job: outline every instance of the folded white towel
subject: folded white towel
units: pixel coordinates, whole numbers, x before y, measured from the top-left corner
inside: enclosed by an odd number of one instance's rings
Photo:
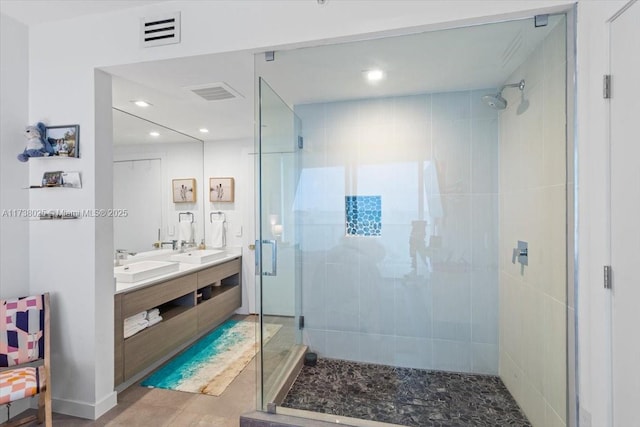
[[[127,338],[145,329],[149,324],[149,322],[145,320],[144,322],[137,324],[136,325],[127,327],[125,325],[124,332],[124,338]]]
[[[211,224],[211,247],[215,249],[220,249],[224,247],[226,243],[225,232],[225,226],[226,222],[221,219],[219,220],[213,220]]]
[[[159,316],[160,312],[158,308],[156,308],[149,310],[147,313],[147,319],[149,319],[156,316]]]
[[[125,318],[125,323],[130,322],[132,323],[137,322],[141,320],[145,320],[147,317],[147,311],[143,311],[132,316]]]
[[[148,327],[156,324],[162,321],[163,320],[161,316],[159,316],[149,321]]]
[[[146,321],[137,324],[129,325],[125,325],[124,328],[125,334],[130,331],[137,331],[143,329],[148,326],[148,321],[144,320]]]
[[[124,330],[137,329],[141,327],[146,327],[148,324],[148,320],[144,320],[136,323],[132,323],[126,324],[124,326]]]

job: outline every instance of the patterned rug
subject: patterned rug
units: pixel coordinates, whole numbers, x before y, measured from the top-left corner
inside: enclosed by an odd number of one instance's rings
[[[142,386],[160,388],[218,396],[222,394],[227,387],[252,359],[258,351],[258,344],[256,340],[256,323],[251,321],[235,320],[231,319],[225,322],[164,365],[141,383]],[[266,324],[265,343],[277,333],[282,325]]]

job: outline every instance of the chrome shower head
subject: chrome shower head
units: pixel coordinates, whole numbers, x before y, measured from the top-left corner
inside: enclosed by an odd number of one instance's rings
[[[482,96],[482,101],[490,107],[498,110],[502,110],[506,108],[507,102],[501,95],[501,93],[498,93],[494,95],[486,95]]]
[[[499,110],[504,110],[508,104],[506,100],[502,97],[502,93],[505,88],[512,87],[518,87],[520,91],[523,91],[525,86],[525,80],[521,80],[519,83],[507,84],[501,87],[497,94],[493,95],[492,94],[486,95],[482,97],[483,102],[492,108]]]

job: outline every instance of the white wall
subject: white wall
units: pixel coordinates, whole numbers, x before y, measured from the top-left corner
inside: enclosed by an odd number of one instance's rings
[[[24,129],[29,124],[28,117],[28,28],[20,23],[4,15],[0,15],[0,63],[2,67],[0,74],[0,249],[0,299],[29,295],[29,228],[27,214],[20,216],[12,210],[21,210],[29,208],[28,191],[24,189],[28,186],[28,166],[16,160],[16,155],[23,151],[25,142]],[[12,415],[28,408],[28,401],[20,401],[12,406]],[[1,411],[0,422],[6,420],[6,411]]]
[[[509,77],[508,82],[526,81],[523,96],[516,88],[503,91],[509,105],[500,115],[500,376],[534,427],[566,425],[566,314],[567,306],[566,283],[566,197],[565,79],[566,73],[565,24],[559,23],[526,61]],[[519,240],[528,242],[529,264],[523,268],[519,263],[512,264],[512,252]]]
[[[28,165],[17,161],[16,156],[23,151],[26,140],[24,133],[25,126],[29,125],[28,114],[28,28],[5,15],[1,15],[0,62],[2,69],[0,77],[0,163],[0,297],[5,298],[26,295],[29,291],[28,283],[29,251],[28,237],[29,231],[26,212],[22,216],[12,210],[28,209],[29,205],[28,177]]]
[[[498,152],[497,111],[481,103],[481,96],[496,89],[394,97],[296,106],[296,114],[302,119],[305,144],[300,160],[302,170],[296,193],[303,270],[302,288],[306,343],[321,356],[418,368],[496,374],[498,367],[498,241],[497,236],[498,198]],[[345,236],[345,196],[381,196],[381,236]],[[412,221],[427,220],[426,235],[420,238],[424,250],[413,268],[410,253]]]
[[[397,32],[401,28],[424,25],[443,26],[448,22],[462,23],[504,19],[532,15],[534,9],[567,7],[571,1],[503,1],[427,2],[391,1],[368,3],[353,1],[328,2],[323,6],[310,2],[212,2],[178,1],[74,20],[63,26],[58,23],[37,25],[30,28],[29,56],[30,60],[29,122],[47,118],[53,123],[79,123],[81,127],[83,158],[72,161],[86,173],[85,188],[77,193],[62,193],[55,199],[44,194],[31,201],[31,207],[95,207],[99,194],[110,194],[111,175],[100,163],[110,164],[112,158],[96,156],[95,141],[108,143],[107,131],[100,123],[108,120],[107,112],[95,111],[95,104],[107,96],[108,90],[103,88],[94,99],[95,82],[94,67],[199,54],[273,46],[383,31]],[[604,303],[606,295],[601,286],[601,265],[606,263],[606,230],[603,223],[606,168],[601,160],[606,152],[605,105],[601,98],[601,77],[607,68],[606,21],[625,1],[580,1],[578,5],[578,71],[577,104],[579,148],[579,225],[582,237],[579,243],[581,292],[579,302],[581,359],[579,364],[581,376],[580,390],[583,418],[598,426],[607,426],[607,377],[604,373],[606,332]],[[53,232],[39,228],[40,224],[31,225],[32,243],[47,247],[31,251],[30,261],[41,268],[31,276],[32,283],[60,292],[63,310],[71,310],[74,305],[85,303],[75,314],[76,321],[54,319],[54,326],[70,338],[54,337],[53,347],[61,349],[72,342],[67,354],[56,355],[55,363],[62,377],[74,375],[76,386],[61,381],[53,387],[54,398],[78,402],[81,406],[92,407],[110,394],[111,371],[96,368],[110,362],[108,351],[91,361],[96,342],[111,327],[113,319],[100,292],[84,291],[87,287],[102,291],[111,289],[111,255],[96,246],[93,236],[98,233],[94,220],[85,219],[67,226],[89,238],[68,240],[65,228],[52,228]],[[139,16],[182,10],[183,44],[141,50],[136,42]],[[81,256],[83,262],[75,264],[75,275],[69,275],[43,252],[54,250]],[[104,317],[96,324],[78,324],[77,319],[95,318],[97,304],[105,304]],[[58,62],[61,46],[74,58],[58,67],[48,66]],[[95,277],[96,263],[105,277]],[[54,169],[62,160],[55,160],[50,166]]]
[[[217,141],[206,141],[204,145],[204,186],[206,190],[204,194],[204,225],[206,241],[209,245],[211,233],[210,212],[224,212],[227,224],[226,239],[228,247],[237,247],[242,248],[243,257],[242,264],[243,297],[242,306],[238,312],[243,313],[256,313],[255,302],[255,265],[254,252],[249,250],[249,245],[255,242],[253,221],[254,213],[254,156],[250,154],[254,151],[254,140]],[[211,202],[208,195],[209,181],[213,177],[233,177],[235,184],[233,203]]]

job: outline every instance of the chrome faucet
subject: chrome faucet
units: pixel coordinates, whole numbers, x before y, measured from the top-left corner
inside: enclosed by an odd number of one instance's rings
[[[180,251],[181,253],[185,252],[186,249],[190,248],[194,248],[196,247],[196,243],[194,241],[188,242],[184,240],[183,239],[180,243]]]
[[[160,241],[160,246],[163,247],[165,246],[163,245],[170,245],[172,246],[172,250],[174,250],[178,249],[178,241],[176,240],[171,240],[173,241],[161,242]]]
[[[136,255],[136,252],[131,252],[125,249],[117,249],[116,248],[114,260],[115,258],[115,266],[118,266],[122,265],[121,261],[127,259],[129,254],[130,255],[132,256]]]

